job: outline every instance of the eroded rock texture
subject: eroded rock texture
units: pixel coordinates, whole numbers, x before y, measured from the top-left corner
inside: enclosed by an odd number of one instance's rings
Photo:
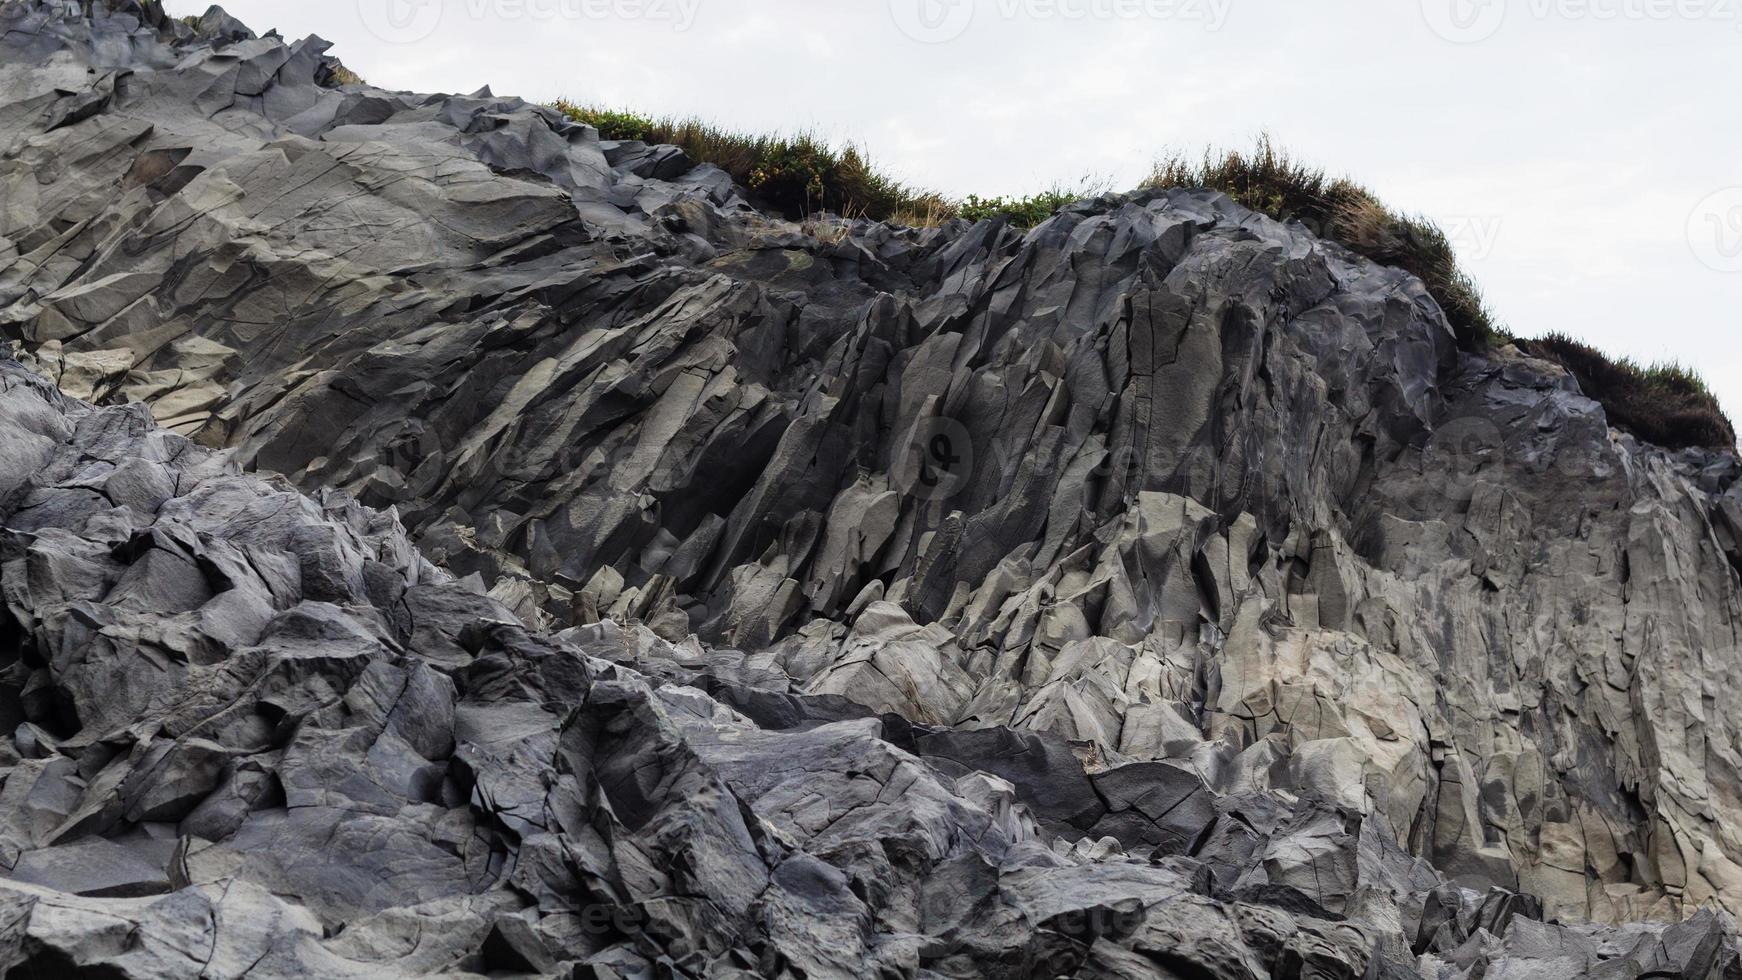
[[[189,25],[135,6],[10,0],[0,13],[0,325],[26,364],[0,373],[4,598],[0,834],[7,962],[40,972],[101,964],[131,976],[324,976],[502,972],[588,976],[1741,977],[1728,918],[1742,907],[1742,782],[1738,782],[1742,504],[1734,455],[1654,450],[1617,431],[1560,370],[1508,351],[1465,354],[1419,282],[1205,192],[1153,192],[1081,202],[1026,233],[992,221],[930,229],[769,217],[722,173],[670,149],[615,142],[520,99],[410,95],[336,81],[324,42],[259,38],[217,9]]]

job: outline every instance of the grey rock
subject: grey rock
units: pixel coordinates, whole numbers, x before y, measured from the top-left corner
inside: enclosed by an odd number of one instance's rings
[[[1733,454],[1659,451],[1618,433],[1562,372],[1510,350],[1464,353],[1421,283],[1209,193],[1149,191],[1078,202],[1026,233],[994,221],[926,229],[768,217],[723,173],[667,148],[616,142],[521,99],[340,88],[324,41],[259,37],[217,8],[188,24],[135,1],[7,0],[0,12],[0,327],[22,362],[0,364],[0,793],[0,971],[145,977],[554,976],[1736,977],[1733,913],[1742,910],[1742,722],[1724,709],[1741,665],[1742,470]]]
[[[1105,802],[1107,811],[1089,832],[1094,837],[1117,837],[1122,843],[1152,845],[1158,855],[1191,853],[1217,816],[1214,798],[1195,773],[1164,763],[1134,763],[1092,776],[1095,793]]]
[[[167,893],[172,889],[165,868],[149,863],[122,846],[105,839],[95,839],[78,843],[26,852],[20,856],[9,875],[16,880],[76,895],[96,897],[133,898]]]
[[[1068,746],[1056,737],[1001,729],[942,731],[917,738],[919,754],[935,763],[955,763],[944,771],[992,773],[1013,783],[1023,803],[1051,827],[1064,834],[1085,832],[1102,820],[1109,806],[1096,792],[1094,783],[1086,776]]]

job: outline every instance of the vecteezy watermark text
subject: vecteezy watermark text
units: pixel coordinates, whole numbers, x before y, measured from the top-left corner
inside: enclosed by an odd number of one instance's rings
[[[374,35],[387,43],[406,44],[429,38],[447,17],[460,17],[472,22],[495,21],[529,21],[533,22],[630,20],[665,24],[680,32],[689,30],[695,22],[703,0],[358,0],[359,14],[365,27]]]
[[[1234,0],[889,0],[891,13],[899,29],[910,38],[926,43],[941,43],[957,39],[970,28],[978,16],[1003,20],[1135,22],[1145,20],[1191,22],[1213,32],[1221,29],[1227,21]]]
[[[1502,219],[1496,215],[1455,216],[1445,220],[1442,227],[1448,239],[1460,257],[1467,260],[1478,260],[1490,257],[1494,251],[1500,236]]]
[[[1465,44],[1483,41],[1496,35],[1513,14],[1526,15],[1540,22],[1555,19],[1568,21],[1633,22],[1706,21],[1732,23],[1742,30],[1742,0],[1421,0],[1423,16],[1432,30],[1446,40]]]
[[[1361,235],[1374,241],[1389,241],[1393,248],[1410,251],[1435,251],[1448,244],[1462,260],[1477,261],[1491,257],[1495,252],[1503,231],[1504,217],[1498,214],[1472,214],[1466,215],[1436,216],[1434,220],[1392,217],[1383,225],[1366,228]],[[1341,216],[1334,215],[1327,218],[1285,213],[1278,220],[1300,225],[1319,238],[1334,241],[1343,239],[1345,234]]]
[[[1523,0],[1534,18],[1544,20],[1554,17],[1569,19],[1644,21],[1698,20],[1725,20],[1742,23],[1742,3],[1737,0]]]

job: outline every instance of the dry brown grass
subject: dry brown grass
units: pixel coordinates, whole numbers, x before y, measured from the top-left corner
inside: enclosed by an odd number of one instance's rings
[[[1611,423],[1655,444],[1672,449],[1695,447],[1730,450],[1736,446],[1736,432],[1712,392],[1697,372],[1675,363],[1660,363],[1647,366],[1625,358],[1615,359],[1564,334],[1554,333],[1538,339],[1516,341],[1526,353],[1559,363],[1573,375],[1586,395],[1602,403]]]
[[[331,87],[335,87],[347,85],[367,85],[366,80],[341,63],[335,63],[327,78],[321,83]]]
[[[1293,158],[1264,135],[1252,151],[1207,152],[1197,163],[1177,155],[1160,161],[1145,186],[1156,188],[1187,187],[1221,191],[1245,207],[1284,221],[1298,221],[1322,237],[1333,240],[1379,263],[1404,269],[1420,278],[1441,306],[1464,347],[1478,350],[1504,337],[1470,278],[1460,270],[1453,248],[1444,233],[1428,219],[1393,212],[1365,188],[1346,179],[1328,177],[1324,171]]]
[[[1459,268],[1455,252],[1443,231],[1427,219],[1396,213],[1361,186],[1298,161],[1263,137],[1252,152],[1209,152],[1197,163],[1176,155],[1159,163],[1148,185],[1152,187],[1191,187],[1218,190],[1245,206],[1278,219],[1300,221],[1315,232],[1377,262],[1406,270],[1420,278],[1441,306],[1464,348],[1477,351],[1514,339],[1495,323],[1472,279]],[[1516,341],[1525,352],[1560,363],[1572,373],[1587,395],[1602,403],[1611,422],[1653,443],[1672,449],[1694,446],[1727,449],[1735,446],[1735,430],[1698,374],[1675,364],[1643,366],[1626,359],[1614,359],[1566,336],[1557,334],[1532,341]]]
[[[837,149],[815,134],[749,135],[733,132],[693,118],[655,118],[628,111],[600,108],[558,98],[551,106],[570,118],[595,127],[604,140],[633,140],[679,146],[692,160],[719,166],[766,205],[794,220],[824,212],[895,222],[914,227],[935,227],[954,218],[1006,220],[1017,227],[1029,227],[1046,219],[1060,206],[1084,196],[1085,192],[1057,188],[1027,197],[952,200],[937,193],[910,187],[878,171],[860,148],[850,145]]]
[[[572,119],[595,127],[604,140],[632,140],[678,146],[693,160],[719,166],[768,206],[795,220],[823,212],[888,220],[899,214],[929,212],[954,216],[949,203],[941,196],[911,189],[876,170],[860,149],[852,146],[837,149],[813,133],[753,136],[729,131],[696,119],[653,118],[626,111],[598,108],[560,99],[550,105]]]
[[[693,119],[658,119],[559,100],[551,107],[598,129],[601,138],[677,145],[694,160],[719,166],[768,205],[801,222],[804,232],[828,243],[844,240],[854,218],[884,220],[912,227],[936,227],[955,218],[1001,218],[1021,227],[1036,224],[1087,192],[1058,187],[1029,197],[951,200],[934,193],[914,190],[877,172],[858,148],[835,149],[814,135],[746,136]],[[1160,161],[1145,186],[1213,189],[1275,219],[1299,221],[1315,232],[1377,262],[1406,270],[1420,278],[1443,309],[1462,346],[1476,352],[1513,338],[1496,324],[1473,281],[1461,270],[1448,237],[1429,220],[1392,211],[1365,188],[1294,159],[1265,136],[1252,151],[1207,152],[1199,162],[1176,156]],[[1698,376],[1673,365],[1643,368],[1627,360],[1615,361],[1590,348],[1559,335],[1519,344],[1530,353],[1565,364],[1589,395],[1604,404],[1613,423],[1665,447],[1735,445],[1734,429]]]
[[[960,215],[956,205],[937,195],[928,195],[906,205],[896,211],[889,219],[892,223],[915,228],[935,228]]]

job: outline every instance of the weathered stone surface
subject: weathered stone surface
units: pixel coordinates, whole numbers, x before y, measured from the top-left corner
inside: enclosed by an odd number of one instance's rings
[[[170,892],[171,886],[162,861],[153,861],[109,840],[96,839],[88,841],[27,852],[20,856],[9,875],[17,880],[77,895],[122,898],[139,897]],[[160,849],[166,857],[175,847],[172,841]]]
[[[765,728],[702,689],[756,704],[755,672],[729,667],[738,654],[672,645],[645,627],[601,623],[551,635],[534,630],[418,555],[400,523],[337,492],[313,500],[154,426],[141,406],[88,407],[12,363],[0,363],[0,442],[12,447],[48,435],[0,511],[9,666],[0,672],[0,693],[21,715],[0,797],[0,898],[10,909],[0,957],[7,970],[159,977],[462,975],[486,973],[822,976],[1033,974],[1097,960],[1135,964],[1160,977],[1167,963],[1267,964],[1276,954],[1242,930],[1243,917],[1264,916],[1277,944],[1308,941],[1348,976],[1362,975],[1371,939],[1310,900],[1288,909],[1260,888],[1249,899],[1216,884],[1183,843],[1143,849],[1146,834],[1187,812],[1219,824],[1200,780],[1182,768],[1135,765],[1090,776],[1057,737],[1000,729],[924,732],[837,699],[763,690]],[[1130,839],[1134,849],[1046,832],[1022,798],[1047,785],[1080,787],[1103,810],[1155,817]],[[146,509],[124,492],[16,529],[38,504],[144,460],[160,467],[170,494]],[[1287,877],[1277,843],[1217,864],[1247,885]],[[1034,744],[1019,786],[940,754],[1008,766],[984,745]],[[257,616],[228,619],[234,595],[255,596]],[[1224,938],[1175,947],[1202,927]],[[344,596],[335,583],[372,581]],[[1395,847],[1380,860],[1412,865]],[[409,617],[407,595],[426,595]]]
[[[1742,673],[1742,469],[1731,454],[1661,452],[1619,434],[1562,373],[1514,353],[1463,354],[1420,283],[1208,193],[1150,192],[1079,202],[1027,233],[993,222],[919,230],[847,221],[833,235],[759,214],[749,193],[671,148],[613,142],[520,99],[339,88],[323,41],[259,37],[218,9],[185,24],[130,1],[0,1],[0,325],[29,369],[0,365],[0,848],[0,969],[154,977],[455,975],[698,976],[1735,977],[1729,915],[1742,910],[1742,720],[1729,708]]]

